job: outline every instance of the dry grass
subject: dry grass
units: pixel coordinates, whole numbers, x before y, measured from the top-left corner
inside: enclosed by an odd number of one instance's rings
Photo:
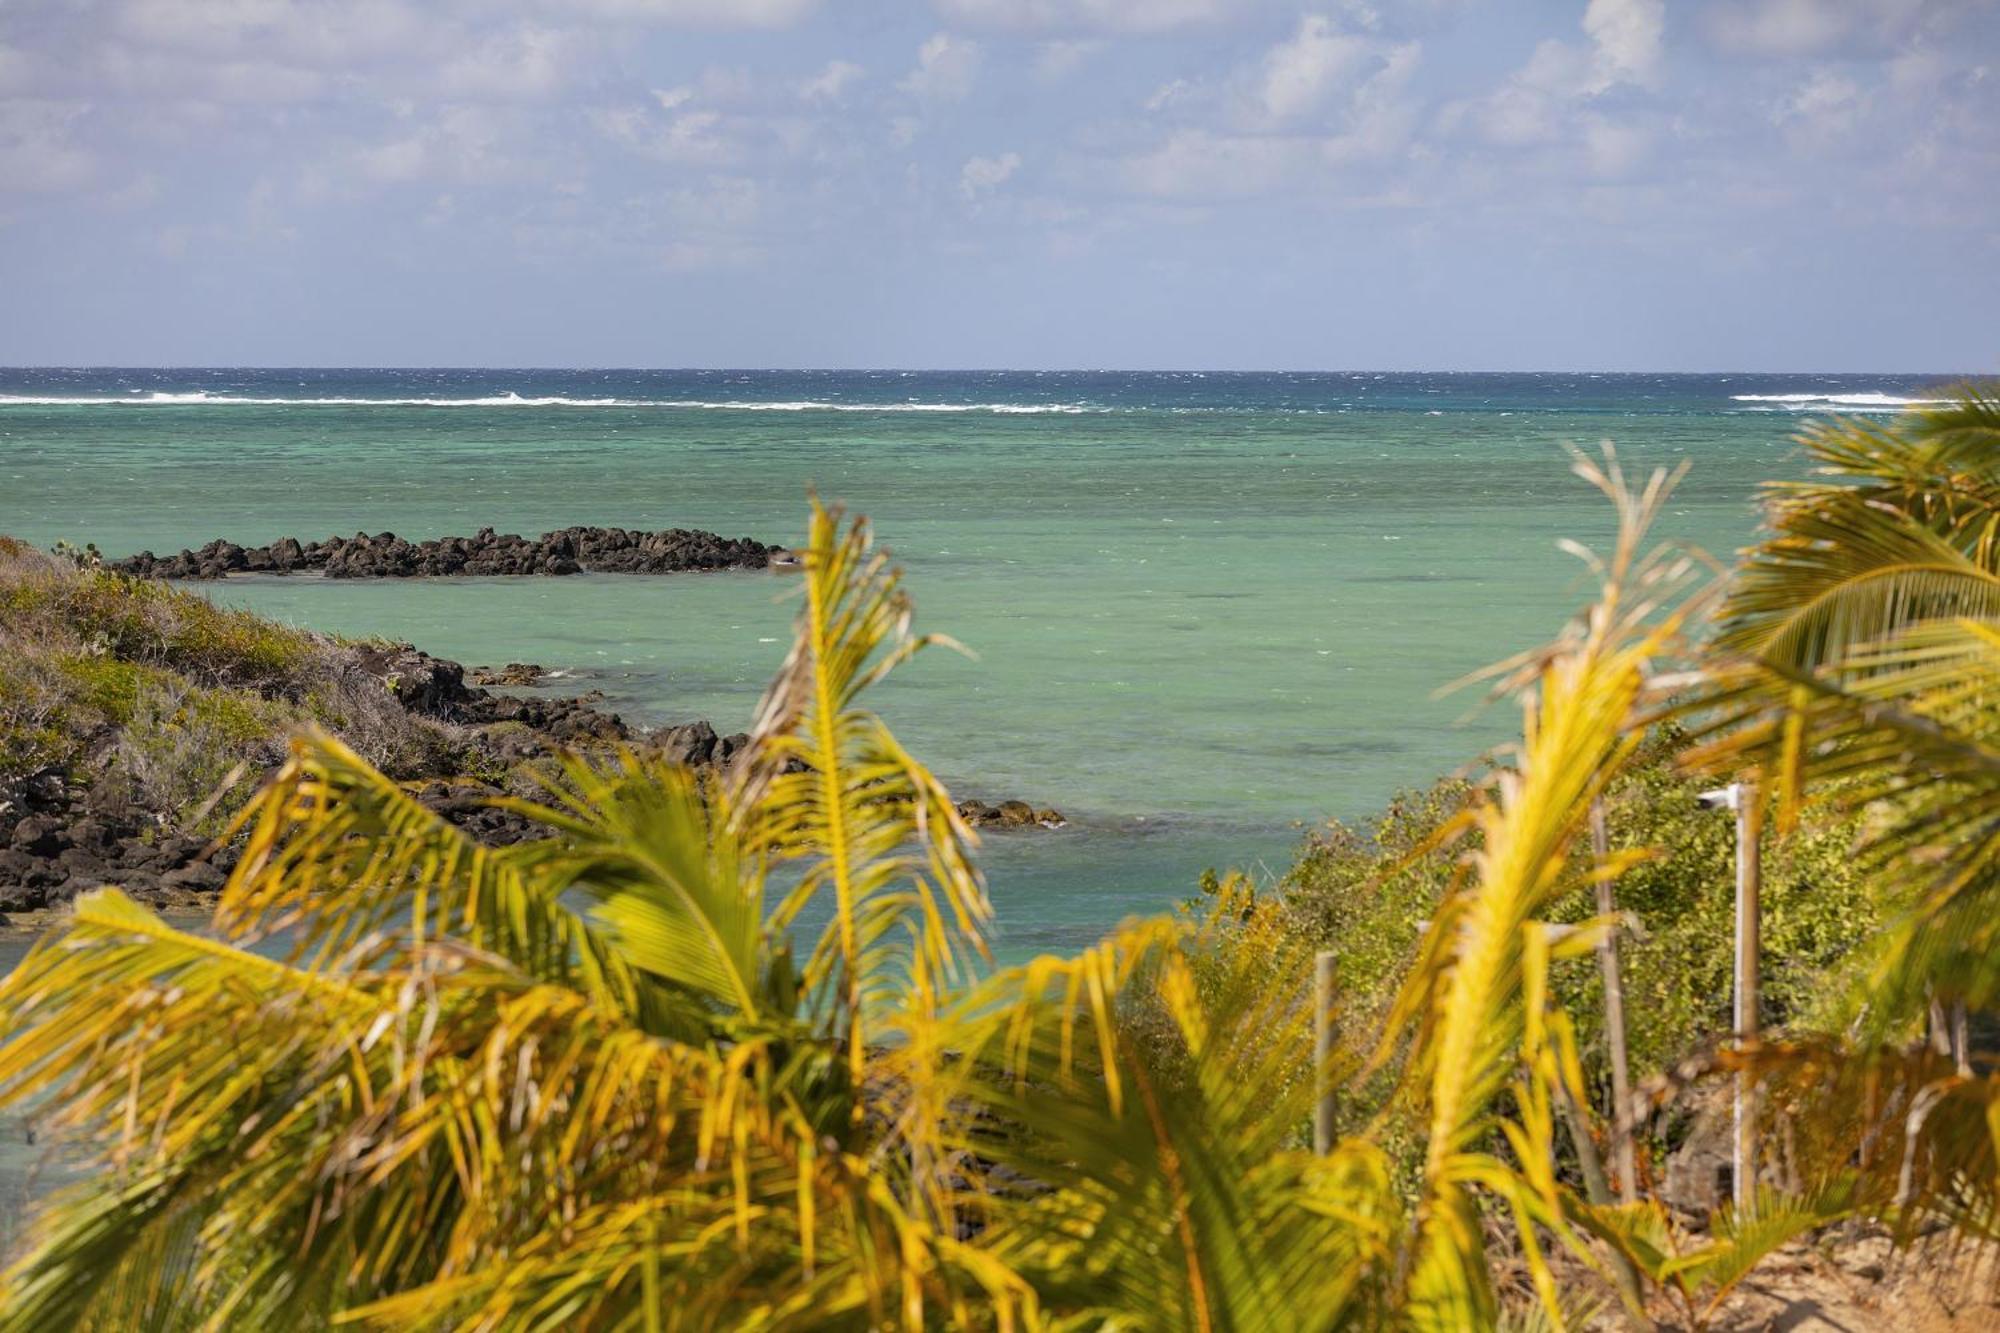
[[[384,772],[400,778],[441,777],[479,764],[462,731],[408,713],[343,641],[219,606],[194,593],[48,555],[14,539],[0,538],[0,781],[54,765],[150,810],[176,816],[202,804],[233,774],[240,794],[283,756],[285,737],[306,720],[329,727]]]

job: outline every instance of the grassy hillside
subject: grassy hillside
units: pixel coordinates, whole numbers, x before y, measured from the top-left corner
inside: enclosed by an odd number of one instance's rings
[[[278,624],[172,587],[47,555],[8,537],[0,542],[0,782],[54,769],[83,786],[115,788],[120,796],[158,814],[181,815],[207,800],[240,765],[253,777],[280,760],[285,735],[307,720],[331,728],[386,772],[405,778],[455,773],[477,764],[477,747],[441,724],[414,714],[398,699],[391,680],[371,669],[393,646],[357,644]]]

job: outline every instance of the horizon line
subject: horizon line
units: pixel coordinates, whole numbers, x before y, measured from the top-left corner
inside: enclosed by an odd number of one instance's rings
[[[1341,368],[1096,367],[751,366],[701,365],[665,366],[614,365],[275,363],[105,363],[21,363],[0,365],[0,372],[217,371],[286,371],[580,373],[683,374],[1108,375],[1464,375],[1719,376],[1723,375],[1904,376],[1969,379],[2000,374],[2000,370],[1977,371],[1864,368],[1832,369],[1766,369],[1735,367],[1694,370],[1545,367],[1535,369],[1366,367]]]

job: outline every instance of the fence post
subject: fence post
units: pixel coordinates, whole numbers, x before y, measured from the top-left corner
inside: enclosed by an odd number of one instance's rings
[[[1314,1132],[1314,1153],[1323,1156],[1330,1154],[1335,1140],[1335,1093],[1331,1067],[1335,1040],[1333,1016],[1335,985],[1335,953],[1322,949],[1315,956],[1314,998],[1314,1083],[1315,1093]]]
[[[1753,785],[1746,781],[1734,785],[1737,842],[1736,857],[1735,1021],[1738,1051],[1757,1045],[1760,1037],[1760,901],[1761,889],[1760,808]],[[1732,1189],[1739,1214],[1747,1215],[1754,1207],[1758,1151],[1757,1082],[1748,1069],[1738,1069],[1735,1082],[1735,1136]]]
[[[1597,949],[1604,990],[1605,1018],[1613,1091],[1612,1146],[1621,1202],[1631,1203],[1637,1200],[1636,1162],[1632,1138],[1627,1035],[1623,1003],[1621,972],[1615,926],[1607,930]],[[1594,855],[1600,866],[1610,857],[1604,808],[1601,799],[1593,801],[1589,812]],[[1611,917],[1616,909],[1613,887],[1608,880],[1599,879],[1596,888],[1598,915]]]

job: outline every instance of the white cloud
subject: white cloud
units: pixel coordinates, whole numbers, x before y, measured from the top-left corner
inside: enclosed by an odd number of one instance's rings
[[[1022,159],[1018,153],[1009,151],[994,157],[975,156],[964,163],[960,176],[960,189],[965,198],[973,200],[994,190],[1014,175],[1021,165]]]
[[[1221,17],[1228,9],[1227,0],[936,0],[937,6],[949,19],[970,25],[1018,29],[1159,31]]]
[[[600,109],[591,116],[600,133],[609,140],[650,157],[678,165],[730,165],[744,157],[744,148],[729,135],[723,114],[713,110],[675,111],[682,103],[674,102],[661,114],[643,105]]]
[[[1862,6],[1854,0],[1732,0],[1729,4],[1712,6],[1705,14],[1705,28],[1716,45],[1732,53],[1781,56],[1807,54],[1824,50],[1843,40],[1854,26]]]
[[[1992,10],[1986,0],[1710,0],[1697,25],[1714,47],[1730,55],[1783,58],[1841,53],[1863,56],[1882,56],[1922,37],[1940,38],[1961,20]]]
[[[100,197],[105,208],[117,211],[126,211],[144,208],[157,200],[160,194],[160,180],[157,174],[150,172],[142,172],[122,186],[106,192]]]
[[[413,137],[360,150],[355,155],[355,165],[367,179],[386,184],[399,184],[421,179],[426,173],[428,154],[422,139]]]
[[[1271,49],[1265,57],[1261,91],[1262,107],[1271,118],[1284,121],[1314,110],[1344,80],[1357,71],[1371,58],[1376,48],[1371,38],[1342,31],[1324,15],[1303,16],[1293,37]]]
[[[5,43],[0,43],[0,97],[22,90],[27,86],[30,69],[28,57],[19,50]]]
[[[675,190],[668,196],[669,213],[679,224],[740,232],[756,224],[763,216],[765,189],[755,181],[737,176],[715,176],[698,187]]]
[[[1499,146],[1522,147],[1567,141],[1582,145],[1591,164],[1609,174],[1623,174],[1639,157],[1637,131],[1615,126],[1591,106],[1595,99],[1623,86],[1657,87],[1664,43],[1664,0],[1591,0],[1582,21],[1588,45],[1551,38],[1538,43],[1528,60],[1487,96],[1449,104],[1440,114],[1440,126],[1449,131],[1462,131]]]
[[[1852,77],[1833,68],[1816,69],[1797,85],[1773,111],[1772,121],[1782,129],[1795,148],[1819,150],[1835,147],[1850,140],[1869,109],[1870,98],[1866,89]]]
[[[1262,193],[1313,164],[1313,146],[1307,139],[1213,133],[1206,130],[1189,130],[1176,133],[1157,149],[1128,161],[1125,172],[1127,183],[1138,192],[1168,198],[1201,198]]]
[[[1394,42],[1377,35],[1378,19],[1363,6],[1349,4],[1344,22],[1312,13],[1301,18],[1291,37],[1268,50],[1256,64],[1239,69],[1212,88],[1177,79],[1157,89],[1144,104],[1149,113],[1173,108],[1183,122],[1196,112],[1208,111],[1216,123],[1183,127],[1154,148],[1125,160],[1125,184],[1140,193],[1177,198],[1224,197],[1323,184],[1359,165],[1383,161],[1411,150],[1423,105],[1409,90],[1423,51],[1418,41]]]
[[[737,155],[719,132],[722,122],[721,114],[714,111],[697,111],[674,117],[652,141],[651,149],[655,155],[674,162],[719,162],[733,160]]]
[[[1184,79],[1176,78],[1156,89],[1147,99],[1143,105],[1145,110],[1150,113],[1156,113],[1186,99],[1193,90],[1193,85]]]
[[[1581,94],[1589,79],[1587,58],[1573,44],[1551,39],[1539,43],[1527,62],[1486,98],[1453,104],[1445,109],[1442,119],[1447,128],[1466,127],[1479,137],[1499,145],[1522,146],[1556,139],[1565,126],[1568,103]]]
[[[542,0],[548,10],[573,14],[579,8],[609,18],[671,26],[726,28],[786,28],[795,24],[817,9],[819,0]]]
[[[1599,92],[1623,82],[1648,87],[1655,83],[1662,50],[1665,22],[1665,0],[1589,0],[1582,25],[1593,46],[1593,85],[1588,91]]]
[[[662,271],[678,273],[690,273],[751,267],[763,258],[763,251],[756,246],[724,239],[700,242],[677,240],[664,243],[654,255]]]
[[[865,71],[860,65],[844,60],[830,60],[820,72],[802,84],[799,89],[799,96],[807,101],[820,102],[838,101],[848,88],[865,76]]]
[[[113,33],[149,49],[188,51],[214,63],[249,56],[314,69],[346,68],[359,60],[392,57],[414,45],[431,49],[430,35],[440,26],[433,15],[402,0],[354,0],[350,3],[315,4],[307,0],[128,0],[118,11]]]
[[[940,32],[927,39],[919,49],[917,66],[898,84],[902,89],[927,100],[946,101],[963,100],[969,93],[978,71],[981,53],[977,42]]]
[[[1832,69],[1818,69],[1796,88],[1779,109],[1775,117],[1778,122],[1804,121],[1819,125],[1831,122],[1848,123],[1861,98],[1861,88],[1852,78]]]
[[[709,66],[703,70],[696,83],[698,94],[709,103],[743,102],[753,99],[757,92],[756,82],[748,69],[740,66]]]
[[[1341,117],[1338,131],[1322,146],[1321,157],[1335,165],[1386,158],[1405,150],[1413,139],[1419,114],[1418,105],[1405,94],[1421,58],[1421,45],[1413,41],[1387,48],[1381,55],[1381,67],[1357,88]]]
[[[76,126],[91,110],[89,103],[28,99],[0,102],[0,193],[53,193],[77,189],[89,184],[96,174],[96,156],[76,141]]]
[[[442,181],[470,185],[490,185],[544,177],[531,155],[523,155],[523,124],[516,112],[488,104],[465,103],[445,107],[427,122],[388,141],[357,148],[347,158],[347,167],[315,186],[331,195],[343,195],[350,180],[374,185],[391,186]]]
[[[1036,76],[1045,80],[1059,80],[1073,73],[1105,47],[1104,41],[1093,39],[1061,39],[1042,42],[1037,49],[1034,65]]]
[[[1644,128],[1615,122],[1605,117],[1592,115],[1586,119],[1583,132],[1585,152],[1593,174],[1604,179],[1629,175],[1641,164],[1652,148],[1653,135]]]
[[[580,40],[568,33],[532,26],[525,26],[494,36],[446,64],[438,76],[438,87],[449,96],[501,100],[545,97],[559,90],[568,80],[581,52]]]

